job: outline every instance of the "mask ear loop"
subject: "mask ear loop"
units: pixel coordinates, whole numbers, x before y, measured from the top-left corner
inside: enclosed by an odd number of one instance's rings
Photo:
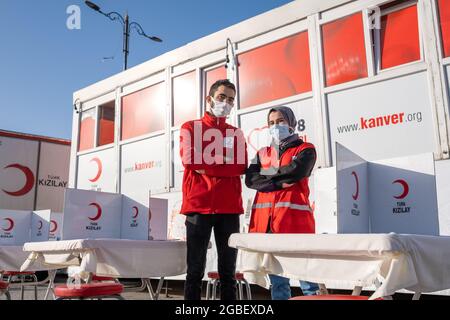
[[[210,99],[210,102],[208,104],[209,106],[209,110],[212,110],[213,109],[213,105],[215,104],[214,98],[210,96],[209,95]]]
[[[294,128],[290,126],[289,127],[289,132],[292,134],[296,133],[295,132],[295,128]]]

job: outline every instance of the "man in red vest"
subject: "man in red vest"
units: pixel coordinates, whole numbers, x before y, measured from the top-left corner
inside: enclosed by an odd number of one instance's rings
[[[294,113],[289,107],[282,106],[270,109],[268,116],[268,124],[272,140],[271,146],[259,150],[255,159],[246,172],[246,186],[257,191],[252,209],[249,232],[270,233],[314,233],[316,228],[312,210],[309,201],[309,192],[308,179],[316,162],[316,152],[313,144],[302,141],[294,131],[297,123]],[[291,297],[289,279],[274,275],[269,275],[271,282],[271,292],[273,300],[285,300]],[[309,295],[315,294],[319,289],[317,284],[304,281],[300,281],[300,285],[304,294]]]
[[[228,246],[228,239],[231,234],[239,232],[240,215],[243,211],[242,198],[241,194],[242,190],[240,175],[244,174],[247,167],[247,157],[245,140],[242,131],[226,123],[226,118],[233,107],[236,93],[235,87],[229,80],[219,80],[212,85],[206,100],[208,109],[202,119],[186,122],[181,129],[180,151],[183,165],[185,169],[183,179],[183,200],[181,213],[186,215],[187,257],[187,275],[185,283],[185,300],[201,300],[202,281],[205,271],[207,251],[212,230],[213,228],[218,256],[218,270],[220,278],[220,292],[222,300],[236,300],[236,286],[235,275],[237,250]]]

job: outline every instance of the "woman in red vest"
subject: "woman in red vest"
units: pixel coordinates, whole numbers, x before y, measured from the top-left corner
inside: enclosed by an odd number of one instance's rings
[[[270,109],[268,116],[268,124],[272,140],[271,146],[263,148],[259,151],[246,172],[246,186],[257,191],[252,209],[249,232],[270,233],[315,233],[315,224],[313,214],[309,201],[309,192],[308,179],[316,162],[316,153],[314,145],[301,140],[295,132],[297,123],[294,113],[289,107],[282,106]],[[291,297],[289,279],[274,275],[269,275],[271,282],[271,294],[273,300],[285,300]],[[319,289],[317,284],[304,281],[300,281],[300,286],[305,295],[314,295]]]

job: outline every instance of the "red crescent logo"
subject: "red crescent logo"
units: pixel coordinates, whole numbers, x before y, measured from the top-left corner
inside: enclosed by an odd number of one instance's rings
[[[135,206],[132,207],[132,208],[134,211],[134,213],[132,217],[134,219],[136,219],[139,213],[139,211],[137,207]]]
[[[89,206],[93,206],[97,209],[97,213],[95,217],[88,217],[91,221],[95,221],[99,220],[102,214],[102,209],[100,205],[96,203],[90,203]]]
[[[404,180],[402,179],[398,179],[393,182],[393,184],[397,183],[403,186],[403,190],[402,194],[398,195],[399,196],[394,196],[394,198],[399,199],[404,199],[409,193],[409,187],[408,183]]]
[[[39,230],[41,230],[43,226],[43,222],[41,221],[39,221],[38,231]]]
[[[56,232],[55,231],[57,230],[57,226],[58,226],[56,221],[55,220],[51,220],[50,223],[52,227],[51,226],[50,233]]]
[[[252,147],[257,153],[258,149],[256,146],[254,146],[251,139],[253,134],[254,133],[268,129],[268,126],[263,126],[265,127],[257,128],[256,128],[250,131],[247,138],[248,145]]]
[[[4,169],[13,168],[15,168],[23,172],[24,176],[25,174],[26,181],[25,185],[20,190],[16,191],[8,191],[3,189],[4,192],[9,195],[17,197],[22,196],[28,193],[32,190],[35,183],[35,178],[33,172],[27,167],[23,166],[19,164],[12,164],[10,165],[5,167]]]
[[[3,230],[7,232],[11,231],[14,227],[14,221],[10,218],[4,218],[6,219],[2,219],[9,222],[9,227],[7,228],[2,228]]]
[[[100,159],[96,157],[89,161],[91,162],[95,162],[97,165],[97,169],[98,167],[97,175],[93,178],[88,180],[95,183],[100,177],[102,173],[102,163]]]
[[[354,200],[357,200],[359,196],[359,183],[358,176],[354,170],[351,174],[354,176],[356,185],[356,193],[351,195]]]

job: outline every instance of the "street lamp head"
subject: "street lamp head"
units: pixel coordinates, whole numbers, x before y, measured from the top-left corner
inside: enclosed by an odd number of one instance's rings
[[[100,7],[94,3],[90,1],[85,1],[85,4],[91,8],[92,9],[96,11],[100,12]]]
[[[152,37],[147,37],[150,39],[156,42],[162,42],[162,39],[159,38],[154,36],[150,36]]]

